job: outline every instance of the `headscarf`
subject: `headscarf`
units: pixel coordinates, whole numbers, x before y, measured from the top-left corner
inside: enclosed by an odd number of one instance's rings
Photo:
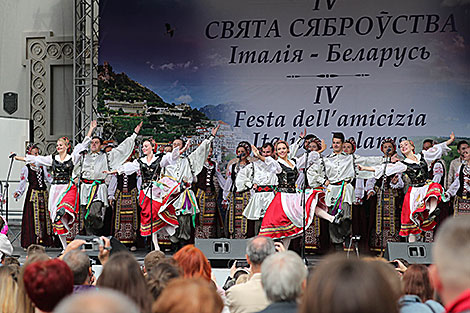
[[[26,155],[30,155],[33,149],[39,149],[37,145],[34,143],[29,143],[27,146],[25,151]]]
[[[390,137],[386,138],[385,138],[382,140],[380,148],[382,152],[384,152],[383,150],[383,146],[387,143],[393,144],[392,145],[395,153],[396,151],[396,144],[394,139]],[[414,147],[414,144],[413,145]]]
[[[356,143],[354,137],[351,137],[347,139],[344,143],[348,143],[352,145],[352,152],[353,154],[356,150]]]

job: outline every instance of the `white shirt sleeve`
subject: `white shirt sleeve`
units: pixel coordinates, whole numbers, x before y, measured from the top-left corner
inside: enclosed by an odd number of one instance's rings
[[[422,152],[427,163],[428,162],[429,163],[442,157],[442,156],[448,154],[446,153],[452,150],[447,146],[445,142],[442,143],[438,144],[437,144],[427,150],[423,150]]]
[[[172,150],[172,151],[165,154],[160,162],[160,166],[163,168],[169,165],[171,165],[175,163],[178,159],[180,155],[179,151],[179,147],[177,147]]]
[[[84,151],[88,150],[91,142],[91,137],[86,136],[83,141],[82,143],[78,143],[74,148],[72,152],[72,162],[75,164],[77,164],[81,156],[80,153]]]
[[[38,156],[26,155],[25,158],[26,163],[33,163],[38,166],[48,166],[48,167],[52,166],[52,160],[53,162],[52,155],[44,156]]]
[[[451,196],[455,196],[460,187],[460,179],[457,177],[449,187],[446,192],[447,192],[447,194]]]
[[[121,165],[128,159],[132,152],[134,148],[135,144],[135,139],[138,135],[134,133],[132,135],[128,137],[121,143],[118,146],[107,153],[108,155],[109,165],[110,169],[114,169],[120,166]]]
[[[115,174],[113,174],[109,183],[108,190],[108,200],[113,199],[113,200],[115,199],[114,197],[117,187],[117,175]]]
[[[127,162],[123,164],[116,169],[119,175],[123,173],[127,175],[130,175],[140,170],[140,166],[138,160],[134,160],[133,162]]]
[[[253,174],[254,163],[253,162],[241,169],[238,173],[236,177],[235,183],[237,191],[243,191],[249,189],[251,189],[253,185],[251,178]]]
[[[437,162],[436,162],[433,167],[433,177],[432,181],[436,183],[438,183],[440,182],[442,177],[444,174],[444,169],[441,163]]]
[[[16,199],[20,198],[22,196],[26,189],[26,186],[28,182],[28,168],[27,166],[23,166],[20,173],[20,182],[16,191],[14,192],[17,193],[18,193],[18,197]]]

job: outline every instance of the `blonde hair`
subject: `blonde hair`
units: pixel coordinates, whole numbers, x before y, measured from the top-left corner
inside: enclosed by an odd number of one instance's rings
[[[13,278],[8,267],[2,267],[0,270],[0,304],[1,312],[6,313],[17,313],[17,302],[18,286],[16,282]]]

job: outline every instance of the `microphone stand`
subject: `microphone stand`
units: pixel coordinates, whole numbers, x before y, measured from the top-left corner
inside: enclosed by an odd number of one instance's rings
[[[6,224],[8,224],[9,218],[9,181],[15,154],[10,157],[10,163],[4,189],[5,191],[4,195],[5,195],[6,222]],[[9,227],[8,229],[10,230],[11,228]]]
[[[75,199],[75,203],[74,208],[75,212],[79,212],[77,217],[78,221],[78,233],[76,234],[79,234],[81,230],[80,227],[81,217],[81,213],[85,214],[82,216],[86,216],[86,212],[81,212],[80,208],[81,204],[81,198],[80,200],[81,192],[81,188],[83,169],[83,163],[85,156],[88,152],[88,150],[87,149],[80,152],[80,166],[79,164],[80,169],[78,178],[77,191],[77,195]],[[71,183],[73,184],[73,179]],[[85,222],[85,217],[84,219],[84,224]],[[86,226],[85,228],[85,233],[86,231]]]
[[[305,265],[308,266],[308,261],[305,256],[306,234],[306,197],[307,179],[307,175],[308,159],[310,151],[308,148],[308,143],[307,145],[307,149],[305,149],[305,154],[304,152],[305,159],[304,163],[305,162],[303,170],[304,178],[302,189],[302,193],[301,200],[303,213],[302,222],[302,227],[303,231],[302,238],[301,253],[301,257],[304,261]],[[302,143],[305,147],[306,142]]]

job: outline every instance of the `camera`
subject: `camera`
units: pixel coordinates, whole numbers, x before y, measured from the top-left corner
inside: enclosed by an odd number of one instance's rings
[[[100,245],[104,247],[104,242],[100,237],[94,236],[76,236],[76,239],[80,239],[85,241],[86,242],[82,245],[82,249],[87,255],[92,256],[98,256],[99,254],[99,247]]]

